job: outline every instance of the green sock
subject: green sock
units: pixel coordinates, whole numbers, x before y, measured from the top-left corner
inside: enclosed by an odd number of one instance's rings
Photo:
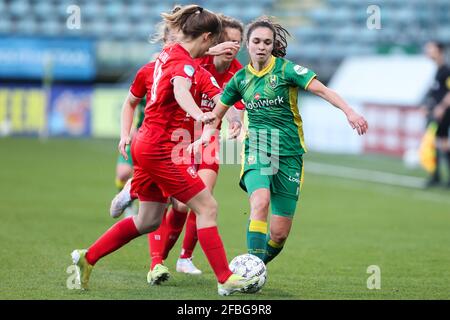
[[[267,222],[263,221],[253,220],[249,220],[247,231],[247,243],[248,253],[252,254],[262,259],[263,259],[266,254],[266,244],[267,226]]]
[[[277,243],[270,239],[270,235],[268,233],[266,241],[266,253],[263,259],[264,263],[266,264],[272,260],[280,253],[283,248],[284,244],[284,240],[282,243]]]

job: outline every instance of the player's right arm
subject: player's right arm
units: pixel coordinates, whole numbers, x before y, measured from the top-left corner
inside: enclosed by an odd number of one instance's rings
[[[190,91],[191,83],[187,78],[177,76],[173,78],[173,90],[175,99],[180,107],[189,114],[197,121],[203,122],[207,124],[213,122],[216,117],[212,112],[208,112],[204,113],[202,111],[195,102]]]
[[[310,92],[320,97],[328,102],[337,108],[338,108],[344,112],[350,125],[354,129],[356,129],[358,134],[362,135],[366,133],[368,129],[368,124],[364,117],[355,112],[345,101],[342,97],[334,91],[330,89],[323,84],[317,79],[313,79],[307,89]]]
[[[216,46],[209,48],[205,55],[217,56],[220,55],[228,53],[233,53],[239,51],[240,47],[240,44],[232,41],[228,41],[217,44]]]
[[[223,93],[220,97],[220,99],[215,100],[216,105],[212,112],[215,116],[217,120],[222,120],[229,108],[242,99],[242,97],[236,84],[236,74],[228,83]],[[191,149],[196,149],[199,144],[204,144],[209,142],[213,133],[217,126],[218,121],[213,122],[213,123],[205,125],[201,138],[193,143]]]
[[[439,104],[436,105],[433,111],[433,116],[437,121],[441,121],[447,109],[450,108],[450,90],[444,97]]]
[[[124,102],[122,107],[121,120],[121,136],[118,148],[119,148],[119,151],[126,160],[128,160],[128,156],[126,150],[125,151],[126,145],[130,145],[131,139],[131,130],[133,122],[134,116],[134,112],[141,99],[136,97],[130,92]]]
[[[145,83],[147,73],[144,66],[138,71],[134,80],[130,87],[130,90],[124,102],[122,107],[121,118],[121,128],[120,141],[118,147],[119,151],[126,160],[128,160],[128,156],[126,150],[126,146],[130,144],[131,140],[131,130],[133,122],[134,116],[134,112],[141,99],[145,96],[147,91]]]

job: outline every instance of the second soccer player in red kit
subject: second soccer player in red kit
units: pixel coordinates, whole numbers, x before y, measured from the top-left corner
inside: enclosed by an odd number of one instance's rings
[[[80,286],[86,290],[92,269],[99,259],[118,249],[133,239],[158,228],[166,206],[168,195],[188,205],[197,214],[198,240],[218,280],[218,294],[227,295],[237,292],[245,292],[257,285],[258,277],[247,279],[232,273],[229,268],[225,251],[217,227],[217,203],[198,175],[190,169],[190,164],[174,164],[171,153],[177,142],[172,140],[172,132],[181,127],[187,111],[195,120],[210,124],[216,118],[211,112],[203,113],[194,100],[190,92],[193,76],[196,71],[197,65],[193,59],[202,56],[213,45],[221,31],[221,21],[215,14],[196,5],[188,5],[173,14],[162,14],[165,21],[172,29],[179,30],[181,36],[178,43],[165,47],[156,60],[151,98],[147,105],[144,122],[133,141],[131,149],[135,167],[135,175],[132,181],[132,190],[137,193],[140,201],[138,217],[125,218],[114,225],[86,250],[73,250],[72,259],[79,269]],[[126,157],[125,146],[130,143],[129,134],[133,117],[132,113],[128,116],[124,116],[119,147],[122,154]]]
[[[184,204],[174,200],[172,208],[168,213],[162,223],[160,229],[150,234],[152,265],[149,275],[154,274],[151,278],[158,278],[161,269],[168,274],[168,269],[161,266],[180,235],[186,221],[186,230],[183,241],[182,250],[176,265],[176,271],[191,274],[198,274],[202,272],[193,264],[192,256],[197,240],[196,214],[192,211],[187,215],[189,208]],[[220,88],[225,88],[227,83],[242,66],[236,58],[238,50],[233,49],[224,54],[216,55],[206,55],[195,60],[200,64],[199,72],[205,69],[210,72],[200,72],[204,74],[209,74],[197,87],[202,89],[195,92],[194,96],[196,101],[204,111],[211,111],[217,103],[208,96],[208,84],[211,88],[211,74]],[[213,143],[209,145],[207,149],[203,150],[201,158],[196,164],[197,173],[212,193],[217,180],[219,169],[219,149],[218,135],[215,135]],[[221,43],[216,48],[227,43],[234,43],[238,48],[242,42],[243,32],[243,26],[240,21],[223,15],[219,15],[222,23],[222,31],[219,42]],[[244,110],[245,106],[239,102],[226,113],[229,124],[229,137],[233,138],[235,134],[240,131],[242,114],[238,113],[236,109]],[[191,134],[192,142],[200,136],[201,132],[194,133],[194,120],[188,115],[185,120],[185,127]],[[220,123],[217,128],[220,132]],[[199,77],[199,83],[203,77]],[[201,73],[197,72],[195,77]],[[164,248],[159,251],[159,247]]]

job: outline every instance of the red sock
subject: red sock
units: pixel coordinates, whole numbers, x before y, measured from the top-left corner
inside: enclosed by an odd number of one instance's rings
[[[197,237],[196,214],[191,210],[188,216],[188,218],[186,224],[185,232],[182,249],[180,257],[184,259],[191,258],[194,249],[198,239]]]
[[[150,270],[152,270],[156,264],[163,264],[163,253],[165,241],[166,231],[166,227],[167,223],[166,220],[167,212],[167,208],[163,216],[161,224],[157,230],[148,234],[149,252],[150,252],[151,264]]]
[[[120,221],[116,223],[99,238],[88,250],[86,257],[87,261],[92,265],[95,265],[96,262],[104,256],[110,253],[115,251],[133,239],[140,235],[136,227],[132,217],[130,217]]]
[[[216,226],[199,229],[197,230],[198,240],[217,278],[219,283],[224,283],[232,274],[229,268],[227,259],[224,247]]]
[[[166,223],[166,233],[165,244],[163,254],[163,259],[167,258],[168,254],[175,244],[177,240],[183,229],[183,227],[187,217],[187,212],[178,211],[172,208],[170,212],[167,214]]]

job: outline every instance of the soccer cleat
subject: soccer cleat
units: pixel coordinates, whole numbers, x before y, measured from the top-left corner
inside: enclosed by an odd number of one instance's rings
[[[128,206],[132,203],[133,199],[132,199],[130,194],[131,188],[131,179],[129,179],[126,183],[123,188],[113,199],[111,203],[110,209],[110,213],[111,217],[116,218],[117,218],[122,215],[122,214]]]
[[[222,284],[218,283],[218,294],[222,296],[227,296],[232,294],[236,292],[249,293],[257,286],[259,281],[259,277],[255,276],[250,278],[245,278],[240,276],[236,274],[232,274],[227,280],[227,281]]]
[[[165,281],[169,279],[170,275],[169,271],[167,267],[161,264],[157,264],[153,269],[153,270],[149,271],[147,275],[147,282],[151,285],[158,285]]]
[[[93,265],[89,264],[85,257],[87,250],[83,250],[75,249],[71,254],[73,264],[77,266],[77,278],[78,282],[81,286],[80,290],[88,290],[88,284],[91,272],[93,268]]]
[[[202,274],[202,271],[197,268],[193,263],[191,258],[179,258],[177,261],[176,267],[176,271],[182,273],[184,273],[194,275],[198,275]]]

